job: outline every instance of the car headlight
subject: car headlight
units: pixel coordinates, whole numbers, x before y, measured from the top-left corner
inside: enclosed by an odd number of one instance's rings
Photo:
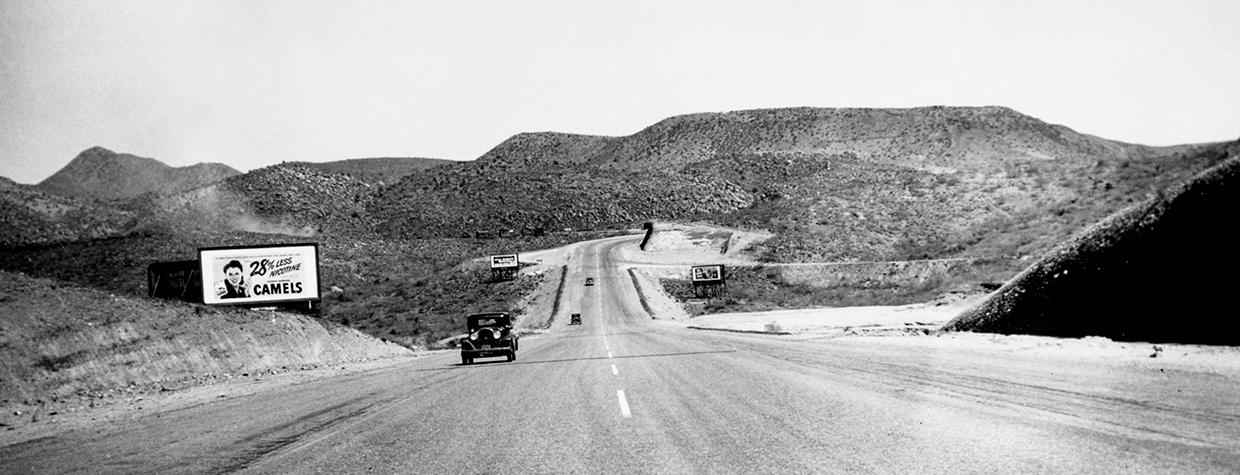
[[[469,335],[469,339],[472,341],[476,341],[477,340],[479,336],[479,332],[474,332]]]

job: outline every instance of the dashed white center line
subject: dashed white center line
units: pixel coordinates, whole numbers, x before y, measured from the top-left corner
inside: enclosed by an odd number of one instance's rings
[[[624,390],[620,389],[617,393],[621,412],[624,417],[628,418],[632,416],[630,409],[625,396]]]
[[[618,371],[617,367],[613,364],[612,366],[611,364],[611,368],[613,375],[618,376]]]
[[[610,358],[612,358],[613,357],[612,352],[608,351],[607,353],[607,357]]]

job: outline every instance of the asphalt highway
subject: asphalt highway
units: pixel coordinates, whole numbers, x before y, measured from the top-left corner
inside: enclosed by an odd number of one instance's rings
[[[1109,367],[1047,365],[1044,361],[962,351],[937,351],[836,339],[806,340],[693,330],[653,319],[642,307],[629,275],[612,260],[615,238],[579,246],[570,260],[562,313],[582,313],[584,324],[569,327],[566,317],[556,319],[548,332],[524,337],[515,363],[496,357],[463,367],[458,354],[447,352],[378,370],[216,401],[89,431],[78,431],[0,448],[0,473],[209,473],[241,471],[251,473],[720,473],[891,472],[906,473],[1117,472],[1184,473],[1240,473],[1240,409],[1234,380],[1171,385]],[[586,276],[595,277],[597,285],[583,286]]]

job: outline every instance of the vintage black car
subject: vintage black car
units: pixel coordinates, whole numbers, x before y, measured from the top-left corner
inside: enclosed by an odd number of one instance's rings
[[[570,317],[570,325],[581,325],[582,323],[581,318],[581,314],[579,313],[573,313]]]
[[[512,316],[505,312],[474,313],[467,316],[467,329],[469,333],[460,340],[461,356],[463,365],[472,364],[475,358],[505,356],[509,362],[515,361],[519,343],[518,335],[513,331]]]

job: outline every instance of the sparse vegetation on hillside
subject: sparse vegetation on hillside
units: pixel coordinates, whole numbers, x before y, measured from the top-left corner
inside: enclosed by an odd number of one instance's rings
[[[503,227],[535,226],[584,228],[652,219],[700,219],[723,225],[769,229],[778,235],[757,249],[771,262],[799,262],[1039,255],[1079,227],[1209,165],[1184,147],[1154,148],[1108,141],[1049,124],[1002,107],[965,108],[931,107],[912,109],[774,109],[672,117],[628,137],[595,137],[553,133],[521,134],[493,149],[477,161],[444,166],[385,190],[371,209],[380,226],[400,235],[459,235],[493,223]]]
[[[295,315],[230,308],[211,308],[138,298],[0,271],[0,311],[5,315],[0,330],[0,407],[25,410],[48,403],[72,401],[92,406],[111,396],[137,392],[171,390],[233,375],[263,374],[408,354],[404,348],[367,337],[351,329]]]
[[[381,158],[370,158],[352,159],[328,162],[287,162],[287,165],[292,165],[315,169],[323,172],[347,175],[366,183],[373,185],[394,184],[404,177],[437,166],[453,162],[449,160],[424,158],[413,158],[383,157]]]
[[[647,220],[703,220],[722,225],[768,229],[778,234],[757,248],[771,263],[965,257],[1031,256],[1040,254],[1084,225],[1212,164],[1212,160],[1189,146],[1156,148],[1114,142],[1074,132],[1001,107],[928,107],[911,109],[773,109],[685,115],[669,118],[628,137],[600,137],[547,132],[518,134],[472,162],[439,163],[409,159],[366,159],[317,164],[288,163],[258,170],[209,186],[171,195],[148,195],[127,205],[139,210],[138,228],[172,233],[187,229],[339,235],[393,239],[467,236],[479,232],[602,228],[634,225]],[[383,178],[402,174],[399,183]]]
[[[926,302],[953,292],[967,293],[985,291],[978,283],[1002,282],[1012,274],[1007,270],[1010,264],[999,260],[983,260],[974,262],[963,262],[949,267],[946,272],[926,274],[910,270],[906,275],[885,271],[881,277],[872,277],[843,268],[835,272],[839,277],[831,281],[811,284],[803,282],[790,282],[778,266],[757,266],[753,267],[733,266],[727,269],[727,291],[725,297],[705,299],[695,297],[691,282],[684,279],[659,279],[667,293],[682,303],[688,313],[693,316],[718,313],[749,312],[783,309],[885,305],[902,305]]]
[[[198,246],[318,241],[325,252],[324,297],[340,305],[325,315],[404,342],[431,342],[450,327],[435,323],[445,314],[437,302],[458,298],[460,308],[482,300],[491,306],[514,301],[525,289],[522,283],[477,288],[460,284],[469,275],[456,267],[465,259],[483,255],[497,242],[459,239],[480,232],[513,234],[636,226],[646,220],[697,220],[776,233],[750,250],[771,262],[844,262],[958,257],[999,258],[1013,275],[1024,262],[1012,258],[1040,255],[1077,230],[1223,159],[1215,146],[1145,147],[1091,137],[999,107],[933,107],[910,109],[774,109],[671,117],[628,137],[597,137],[556,133],[519,134],[472,162],[442,163],[418,170],[429,162],[377,159],[315,164],[284,163],[185,191],[150,190],[127,201],[114,201],[111,213],[11,192],[2,218],[22,229],[7,240],[0,267],[141,295],[146,263],[191,258]],[[65,175],[90,178],[68,181],[89,195],[117,184],[96,182],[129,159],[83,160]],[[802,288],[789,294],[753,298],[812,304],[866,301],[860,297]],[[507,242],[537,248],[567,237],[548,236]],[[46,236],[83,241],[39,246]],[[38,207],[71,209],[54,220]],[[85,155],[117,155],[94,149]]]
[[[537,227],[550,230],[632,226],[649,219],[681,219],[729,211],[748,205],[751,200],[748,193],[731,183],[713,176],[669,173],[605,171],[586,166],[568,166],[545,169],[515,169],[492,165],[473,163],[443,166],[405,179],[396,185],[385,188],[375,199],[371,211],[384,235],[395,237],[465,236],[479,230],[519,230],[526,227]]]
[[[89,201],[45,193],[33,187],[16,183],[0,176],[0,246],[30,243],[61,242],[104,237],[126,232],[136,224],[135,213],[102,205]]]
[[[153,262],[195,259],[199,247],[238,246],[316,242],[320,245],[320,278],[324,319],[357,328],[372,335],[410,345],[426,345],[459,332],[459,320],[467,311],[493,309],[514,310],[514,305],[538,283],[533,279],[521,279],[515,282],[486,283],[488,274],[465,262],[488,255],[554,247],[574,241],[614,235],[609,232],[564,234],[487,240],[461,239],[383,240],[328,236],[310,238],[264,233],[205,234],[201,233],[169,234],[147,232],[105,239],[7,248],[0,252],[0,269],[98,288],[135,298],[147,295],[147,266]]]

